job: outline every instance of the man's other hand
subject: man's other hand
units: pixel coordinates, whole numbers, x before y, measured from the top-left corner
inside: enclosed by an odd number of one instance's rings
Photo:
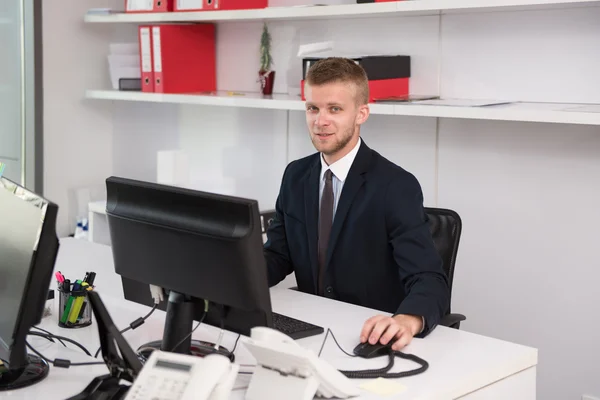
[[[371,344],[375,344],[378,342],[385,345],[391,341],[395,341],[392,346],[392,350],[399,351],[411,342],[412,338],[422,330],[422,318],[418,316],[400,314],[393,317],[377,315],[368,319],[365,323],[361,332],[360,339],[361,343],[369,342]]]

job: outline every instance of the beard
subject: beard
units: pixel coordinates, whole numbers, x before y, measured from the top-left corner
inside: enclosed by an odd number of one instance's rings
[[[320,142],[317,136],[315,135],[311,137],[313,144],[318,151],[328,156],[336,153],[343,149],[352,139],[354,135],[355,131],[354,126],[345,130],[342,135],[338,134],[334,135],[336,140],[325,143]]]

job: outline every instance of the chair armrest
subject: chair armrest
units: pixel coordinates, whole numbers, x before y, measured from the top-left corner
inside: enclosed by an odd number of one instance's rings
[[[451,313],[446,315],[440,320],[439,325],[449,327],[456,329],[459,329],[460,325],[460,322],[466,320],[466,318],[464,315],[460,314]]]

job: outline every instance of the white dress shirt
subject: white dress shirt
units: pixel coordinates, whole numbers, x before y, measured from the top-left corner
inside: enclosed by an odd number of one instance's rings
[[[349,173],[351,167],[361,145],[361,140],[360,136],[358,142],[352,150],[342,158],[328,166],[321,153],[321,170],[319,184],[319,205],[321,201],[325,183],[325,179],[324,175],[327,170],[330,169],[332,173],[332,184],[334,199],[334,210],[333,214],[335,219],[335,215],[344,184]],[[420,332],[422,332],[425,326],[425,321],[423,316],[421,316],[422,320],[422,328]]]
[[[359,136],[359,140],[355,146],[350,152],[340,159],[329,166],[325,161],[321,153],[321,168],[319,188],[319,203],[320,205],[325,183],[325,173],[329,168],[332,173],[332,183],[334,199],[334,210],[333,214],[335,219],[335,214],[344,183],[347,177],[351,167],[361,145],[361,139]]]

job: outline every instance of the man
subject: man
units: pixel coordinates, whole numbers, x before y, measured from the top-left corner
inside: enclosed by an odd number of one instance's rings
[[[299,290],[387,312],[394,316],[376,315],[365,322],[360,337],[360,342],[389,344],[393,340],[393,350],[400,350],[416,336],[423,337],[430,333],[449,309],[449,288],[440,259],[434,246],[423,207],[423,197],[420,185],[414,176],[370,149],[360,137],[360,127],[369,117],[369,92],[367,76],[362,68],[350,60],[342,58],[328,58],[315,63],[308,72],[305,80],[306,118],[311,140],[318,153],[290,163],[285,170],[276,204],[276,215],[268,231],[264,251],[268,269],[269,285],[274,286],[294,271]]]

